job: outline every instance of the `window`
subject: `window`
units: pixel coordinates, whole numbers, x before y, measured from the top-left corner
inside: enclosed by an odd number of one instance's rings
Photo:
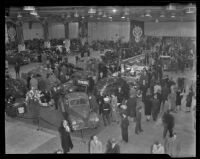
[[[78,99],[76,100],[74,100],[70,101],[70,105],[72,106],[75,105],[79,105],[80,104],[80,100]]]
[[[80,99],[80,104],[87,104],[87,100],[83,98]]]

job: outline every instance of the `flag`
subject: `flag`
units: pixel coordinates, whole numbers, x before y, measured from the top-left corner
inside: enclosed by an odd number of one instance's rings
[[[142,40],[144,36],[144,23],[145,22],[141,21],[132,20],[130,23],[130,42],[131,46],[133,43],[133,45],[135,44],[139,44]]]

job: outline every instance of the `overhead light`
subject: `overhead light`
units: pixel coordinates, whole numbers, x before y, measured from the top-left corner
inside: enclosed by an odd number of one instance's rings
[[[22,18],[22,16],[19,12],[17,18]]]
[[[82,16],[82,20],[83,19],[86,17]]]
[[[74,18],[75,16],[76,18],[80,16],[79,15],[77,12],[74,14]]]
[[[112,19],[111,15],[109,18],[110,19]]]
[[[127,10],[124,14],[125,16],[129,15],[129,12]]]
[[[117,10],[115,9],[111,10],[115,13]]]
[[[147,17],[151,17],[150,13],[146,13],[145,16]]]
[[[163,14],[161,14],[160,17],[163,18],[166,16]]]
[[[24,6],[23,10],[27,11],[31,11],[35,10],[35,7],[33,6]]]
[[[126,17],[124,16],[120,17],[123,19]]]
[[[172,13],[171,18],[175,18],[175,15],[173,14]]]
[[[158,23],[160,21],[157,19],[156,18],[155,23]]]
[[[102,17],[105,18],[107,17],[105,13],[104,14]]]
[[[29,13],[32,15],[37,16],[38,15],[36,11],[34,10]]]
[[[90,8],[92,9],[89,9],[88,13],[91,14],[95,14],[96,13],[96,9]]]
[[[171,4],[167,7],[167,10],[176,10],[176,6]]]

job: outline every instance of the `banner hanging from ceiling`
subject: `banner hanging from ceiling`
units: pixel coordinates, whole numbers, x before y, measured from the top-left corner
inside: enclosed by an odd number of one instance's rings
[[[8,37],[6,38],[8,38],[8,42],[15,42],[17,37],[16,28],[16,24],[15,24],[12,22],[6,22],[7,32]]]
[[[143,21],[139,21],[133,20],[131,21],[130,22],[130,43],[133,44],[137,44],[142,41],[142,40],[144,36],[144,23]]]

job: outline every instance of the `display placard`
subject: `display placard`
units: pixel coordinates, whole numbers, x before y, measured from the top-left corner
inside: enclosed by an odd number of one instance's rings
[[[88,86],[89,84],[89,82],[87,81],[81,80],[77,80],[77,83],[81,85],[85,85]]]

